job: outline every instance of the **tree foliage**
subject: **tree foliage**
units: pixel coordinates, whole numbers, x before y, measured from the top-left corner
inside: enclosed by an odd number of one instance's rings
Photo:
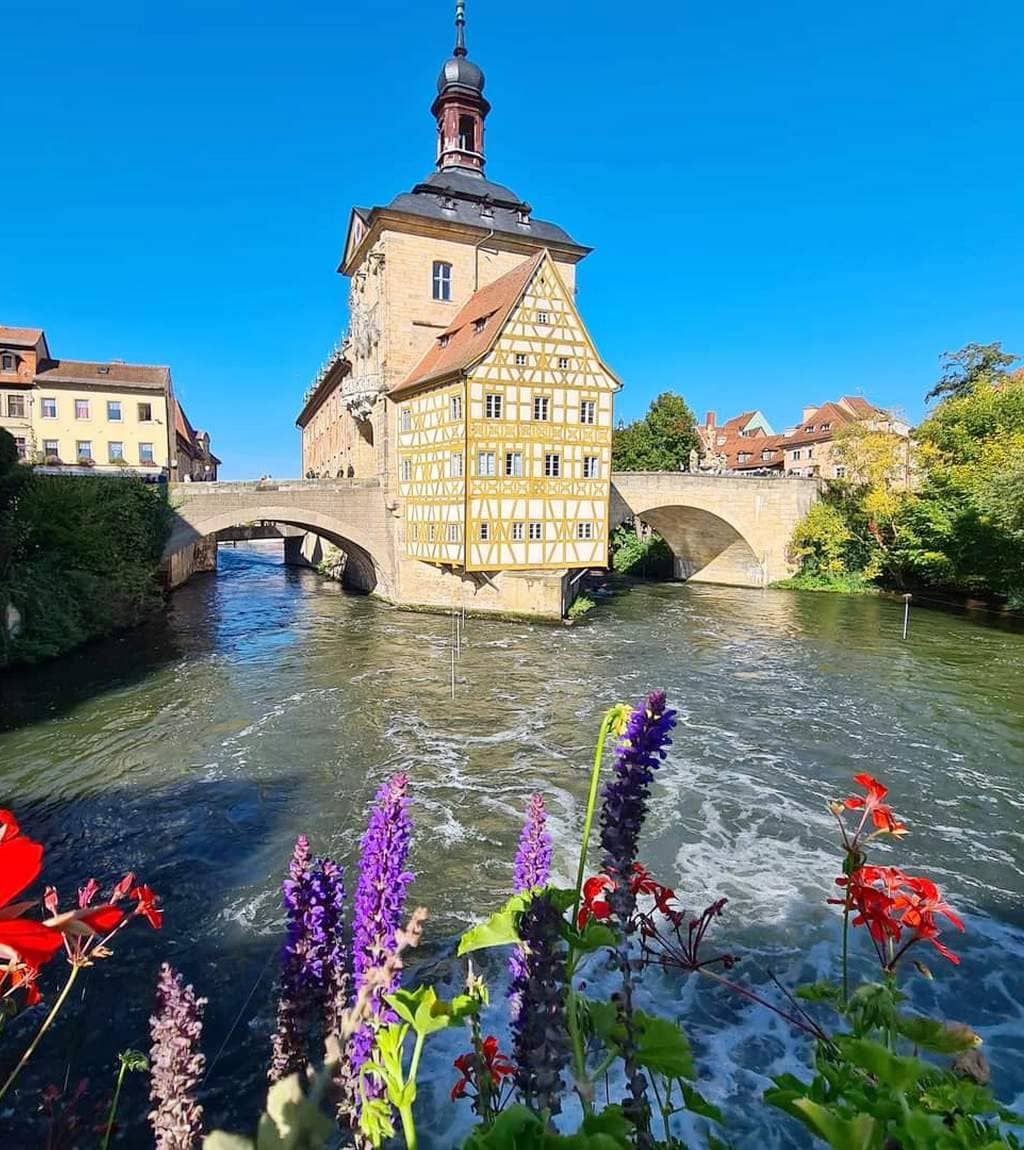
[[[138,623],[159,606],[163,597],[157,578],[162,551],[170,529],[170,511],[163,490],[135,479],[41,475],[12,461],[7,432],[0,431],[0,612],[10,603],[23,620],[19,632],[11,635],[0,626],[0,664],[51,658],[89,640]]]
[[[645,417],[614,431],[612,465],[615,470],[632,471],[681,470],[688,465],[691,450],[700,450],[700,442],[693,413],[682,397],[672,392],[665,392],[653,399]]]
[[[926,400],[949,397],[960,398],[970,395],[977,386],[997,382],[1006,375],[1010,366],[1017,362],[1019,357],[1003,352],[1000,341],[983,345],[970,342],[958,351],[944,353],[940,361],[942,372],[940,379],[927,395]]]

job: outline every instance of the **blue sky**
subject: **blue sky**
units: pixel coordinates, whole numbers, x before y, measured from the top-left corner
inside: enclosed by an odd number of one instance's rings
[[[469,51],[488,73],[488,173],[596,250],[581,266],[579,304],[604,356],[626,382],[617,413],[631,419],[662,389],[680,390],[699,414],[761,407],[778,429],[797,418],[800,405],[854,391],[919,419],[941,352],[975,339],[1024,352],[1024,84],[1024,5],[1017,0],[931,0],[926,4],[652,0],[643,5],[577,0],[528,5],[468,0]],[[434,129],[428,112],[438,68],[451,48],[451,0],[292,0],[179,0],[82,4],[0,0],[6,52],[0,106],[6,139],[0,193],[0,322],[45,326],[55,355],[168,364],[193,423],[210,429],[227,477],[298,473],[298,435],[293,425],[303,391],[345,324],[346,283],[335,272],[351,204],[379,204],[422,179],[433,167]]]

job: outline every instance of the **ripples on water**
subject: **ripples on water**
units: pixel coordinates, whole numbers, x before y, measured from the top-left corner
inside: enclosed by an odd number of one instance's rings
[[[450,619],[396,611],[282,564],[272,550],[221,550],[221,573],[176,592],[167,621],[1,682],[0,803],[17,809],[28,832],[48,844],[48,871],[69,893],[89,872],[113,878],[132,866],[164,896],[168,918],[160,936],[134,929],[110,965],[90,973],[81,1000],[52,1033],[25,1089],[87,1075],[102,1094],[117,1049],[148,1045],[146,1023],[157,965],[165,956],[209,997],[205,1047],[214,1067],[204,1099],[210,1121],[244,1128],[257,1113],[268,1039],[272,958],[279,940],[279,883],[295,836],[305,831],[316,850],[352,863],[367,806],[380,782],[400,769],[410,772],[415,798],[414,897],[433,911],[421,971],[453,983],[460,973],[448,957],[456,933],[506,897],[522,808],[534,788],[545,792],[552,815],[558,880],[570,881],[593,736],[605,706],[663,686],[682,715],[675,745],[657,780],[644,861],[694,908],[724,894],[730,900],[717,934],[723,948],[744,955],[740,975],[763,989],[771,969],[786,984],[825,975],[836,937],[836,921],[823,904],[838,864],[825,800],[848,792],[850,775],[864,769],[885,780],[914,833],[897,848],[899,861],[936,877],[968,921],[957,970],[935,955],[936,982],[913,984],[916,1005],[971,1022],[984,1038],[1002,1100],[1024,1105],[1024,799],[1024,636],[915,610],[908,643],[898,640],[903,606],[883,600],[665,584],[634,588],[573,629],[469,620],[454,704],[450,697]],[[679,1013],[696,1044],[705,1093],[728,1109],[737,1146],[802,1146],[797,1130],[756,1102],[769,1073],[802,1069],[807,1051],[783,1023],[706,985],[648,976],[647,1004]],[[451,1059],[464,1045],[463,1035],[445,1034],[433,1045],[419,1109],[446,1115]],[[424,1117],[427,1147],[454,1146],[465,1126],[444,1128]],[[126,1087],[125,1116],[142,1121],[142,1078]],[[146,1130],[137,1124],[118,1144],[147,1146]]]

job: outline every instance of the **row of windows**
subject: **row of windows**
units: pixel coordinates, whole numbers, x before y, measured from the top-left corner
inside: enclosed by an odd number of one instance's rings
[[[124,442],[109,441],[107,445],[108,461],[112,463],[128,462],[124,450]],[[81,460],[94,460],[92,440],[75,440],[75,458]],[[154,445],[150,442],[142,442],[138,443],[139,463],[148,464],[155,462]],[[43,455],[47,458],[61,458],[60,443],[57,439],[43,439],[42,444]]]
[[[542,521],[513,521],[511,525],[511,538],[513,542],[532,541],[543,541],[545,525]],[[575,537],[579,540],[592,540],[594,536],[594,524],[590,521],[578,521],[576,525]],[[445,524],[445,541],[449,543],[459,543],[461,538],[461,526],[456,523]],[[483,521],[478,526],[478,539],[483,542],[492,541],[491,522]],[[436,526],[431,524],[425,527],[425,541],[432,544],[436,539]],[[411,527],[411,536],[413,541],[420,541],[420,525],[414,523]]]
[[[502,420],[505,410],[504,396],[496,393],[487,393],[484,398],[484,409],[486,418]],[[537,395],[533,397],[532,411],[534,421],[551,421],[551,400],[549,396]],[[585,399],[579,402],[578,419],[581,424],[593,426],[596,422],[596,400]],[[449,398],[449,419],[453,421],[462,420],[462,396],[452,394]],[[405,432],[412,431],[412,406],[404,406],[400,412],[400,431]]]
[[[26,396],[18,394],[9,394],[7,398],[6,410],[7,418],[27,419]],[[41,397],[40,402],[40,414],[43,419],[58,419],[58,401],[56,397]],[[124,418],[123,405],[122,401],[108,400],[106,404],[106,417],[109,422],[122,422]],[[77,397],[74,401],[74,415],[77,420],[91,420],[91,400]],[[147,402],[141,402],[136,405],[138,422],[153,422],[152,405]]]
[[[477,462],[475,474],[479,477],[493,478],[498,476],[498,453],[493,451],[482,451],[477,453]],[[504,452],[504,477],[521,478],[526,474],[523,452]],[[600,460],[598,456],[583,456],[580,468],[580,477],[586,479],[596,479],[600,477]],[[561,455],[547,452],[544,457],[544,476],[557,479],[563,475]],[[464,465],[462,452],[450,453],[448,471],[449,478],[462,478],[464,474]],[[401,465],[401,478],[403,482],[412,482],[413,467],[411,458],[403,458]]]

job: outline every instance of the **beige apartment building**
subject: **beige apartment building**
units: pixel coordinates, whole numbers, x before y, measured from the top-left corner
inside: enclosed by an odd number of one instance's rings
[[[208,435],[198,440],[174,395],[169,367],[131,364],[118,360],[103,362],[57,359],[50,352],[43,329],[0,326],[0,425],[14,437],[19,456],[27,462],[52,468],[83,468],[98,473],[131,474],[174,479],[191,473],[193,465],[186,447],[200,460],[200,467],[218,462],[209,452]],[[215,478],[216,466],[200,473],[203,478]]]

